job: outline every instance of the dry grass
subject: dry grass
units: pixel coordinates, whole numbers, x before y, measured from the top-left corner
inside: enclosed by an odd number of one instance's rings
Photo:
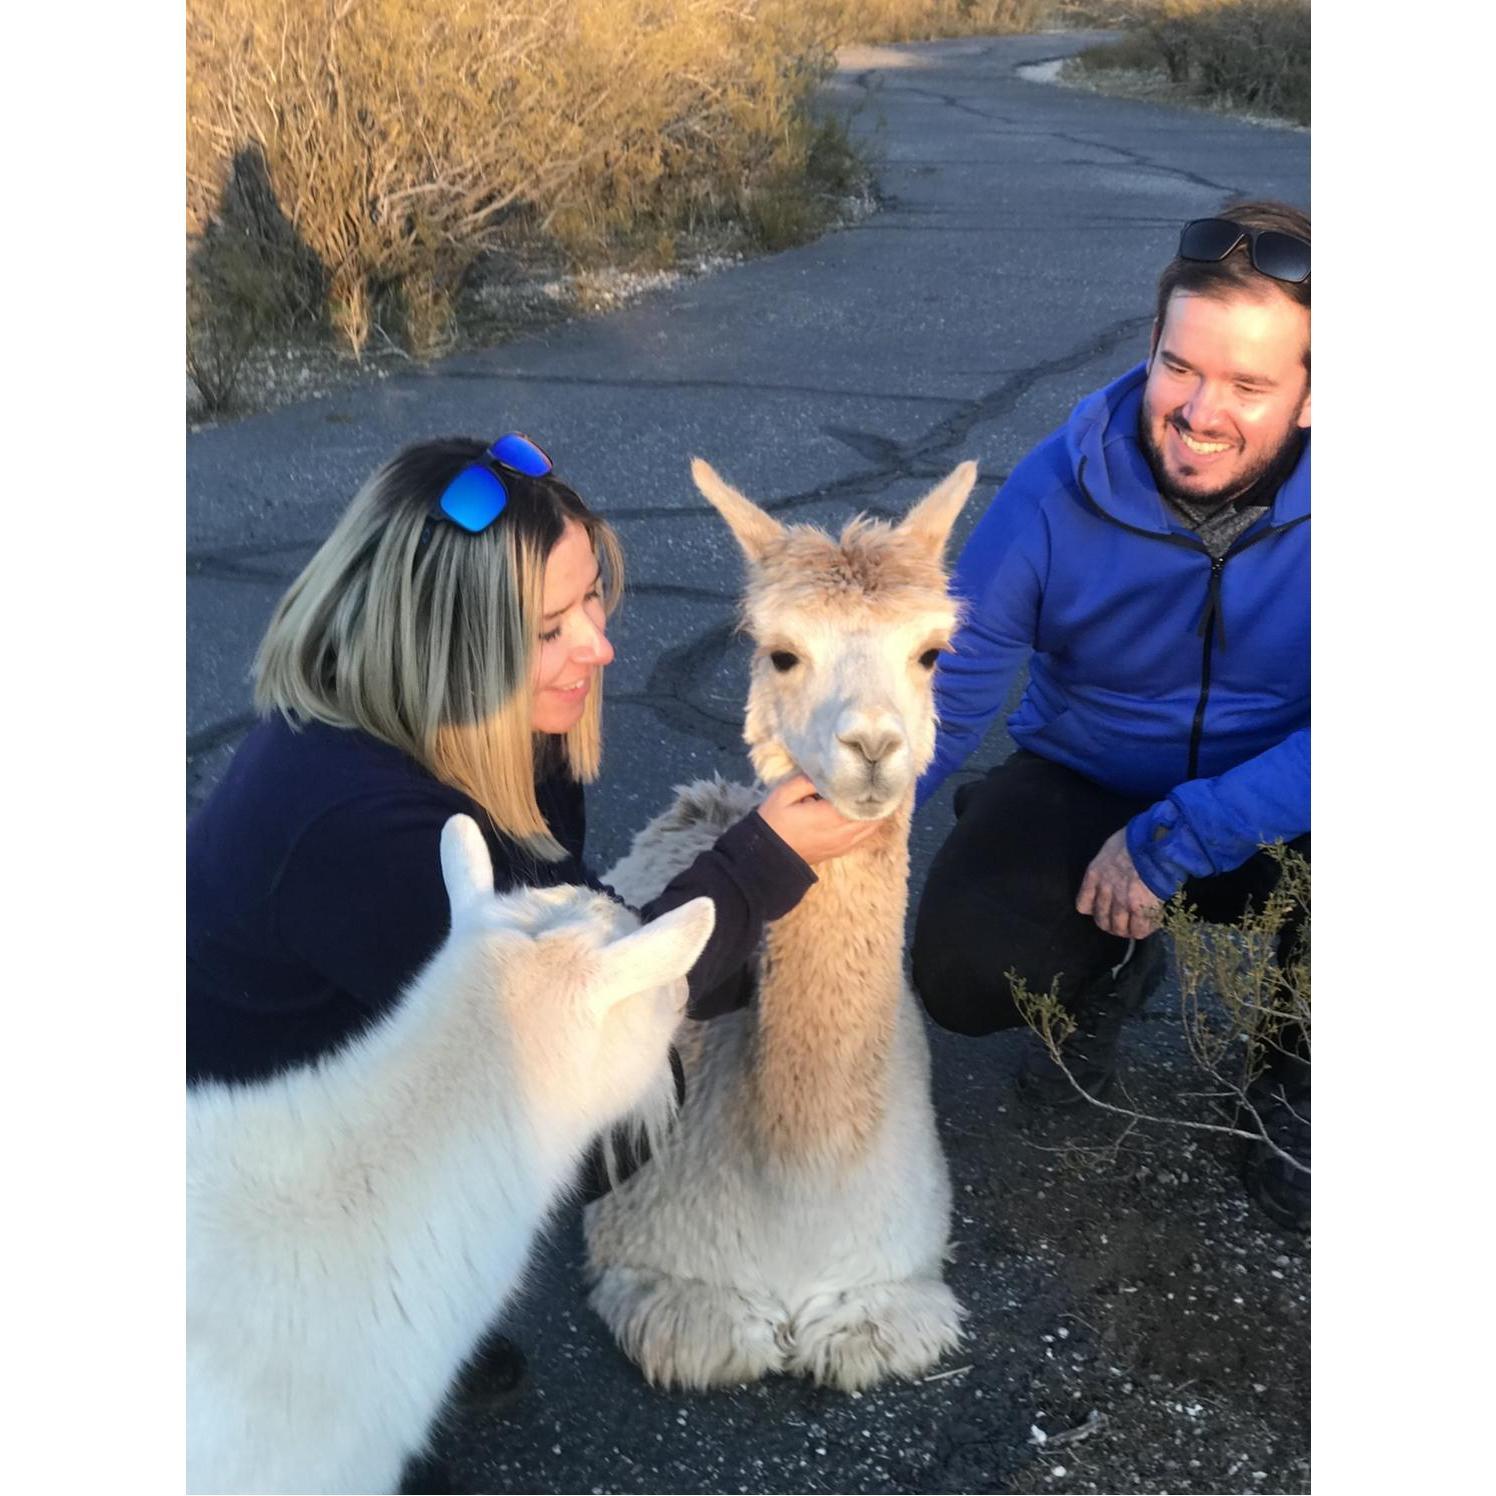
[[[438,329],[465,270],[512,225],[525,220],[580,257],[646,218],[670,226],[707,212],[747,212],[762,185],[805,163],[813,136],[804,103],[830,62],[826,7],[817,0],[770,0],[755,6],[713,0],[194,0],[188,30],[188,228],[201,235],[223,220],[237,169],[262,170],[283,221],[282,242],[306,246],[323,270],[330,325],[356,351],[367,341],[376,303],[391,298],[402,305],[405,335],[418,350]]]
[[[1310,118],[1310,6],[1307,0],[1099,0],[1085,6],[1089,23],[1124,27],[1128,34],[1119,43],[1085,52],[1076,61],[1077,68],[1094,74],[1118,70],[1162,75],[1181,94],[1222,107],[1285,118],[1307,126]]]
[[[231,387],[243,346],[276,331],[330,332],[347,350],[360,354],[375,326],[419,357],[441,345],[462,284],[477,261],[502,246],[543,241],[579,267],[622,258],[632,263],[670,264],[678,240],[727,224],[761,247],[779,248],[820,231],[830,199],[858,174],[845,122],[816,116],[811,103],[840,43],[1030,27],[1045,9],[1044,0],[190,0],[187,27],[190,361],[214,388]]]
[[[1201,919],[1180,893],[1165,905],[1161,925],[1172,947],[1183,1030],[1202,1090],[1188,1093],[1212,1097],[1228,1122],[1205,1123],[1179,1115],[1142,1114],[1128,1107],[1088,1098],[1096,1107],[1140,1121],[1169,1123],[1187,1129],[1229,1133],[1255,1140],[1267,1140],[1252,1102],[1252,1086],[1270,1066],[1277,1051],[1291,1052],[1308,1062],[1311,1037],[1311,881],[1309,860],[1279,843],[1264,849],[1281,864],[1275,889],[1255,908],[1249,906],[1236,924],[1216,925]],[[1058,998],[1058,977],[1046,992],[1033,992],[1016,972],[1008,972],[1015,1003],[1057,1064],[1064,1066],[1062,1046],[1075,1030],[1075,1020]],[[1298,921],[1298,934],[1285,966],[1277,960],[1277,947],[1291,921]]]
[[[839,40],[874,43],[912,41],[977,34],[1019,33],[1037,29],[1046,24],[1055,8],[1053,0],[844,0],[835,7],[834,27]]]

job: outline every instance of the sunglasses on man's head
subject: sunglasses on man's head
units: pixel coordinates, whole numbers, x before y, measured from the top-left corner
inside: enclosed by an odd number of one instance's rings
[[[429,519],[450,521],[471,534],[478,534],[487,529],[508,504],[509,493],[499,468],[528,477],[540,477],[552,471],[553,464],[547,454],[536,444],[521,433],[510,433],[500,438],[489,448],[485,459],[468,465],[454,477],[428,511]]]
[[[1252,230],[1228,219],[1208,218],[1187,223],[1181,233],[1178,254],[1181,259],[1203,262],[1218,262],[1230,255],[1245,239],[1248,243],[1251,265],[1261,273],[1284,283],[1301,284],[1310,278],[1310,244],[1299,236],[1276,230]]]

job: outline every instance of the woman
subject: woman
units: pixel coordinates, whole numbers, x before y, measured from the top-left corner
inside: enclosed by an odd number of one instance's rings
[[[447,935],[447,903],[437,855],[441,828],[452,814],[467,813],[485,830],[497,886],[585,883],[583,783],[597,777],[600,755],[601,673],[614,656],[605,624],[622,591],[622,561],[614,532],[552,473],[549,458],[527,438],[510,434],[492,445],[456,438],[414,444],[374,473],[277,607],[255,661],[255,702],[261,716],[188,830],[187,1079],[243,1082],[318,1060],[384,1013]],[[879,824],[846,821],[800,776],[778,787],[640,913],[646,921],[705,893],[716,903],[715,933],[689,976],[688,1015],[708,1019],[748,1001],[746,965],[765,923],[791,910],[814,880],[811,864],[846,853]],[[489,1386],[517,1380],[514,1355],[490,1342]]]

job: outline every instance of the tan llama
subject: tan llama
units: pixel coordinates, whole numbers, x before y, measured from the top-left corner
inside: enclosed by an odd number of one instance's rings
[[[951,528],[975,481],[975,464],[963,463],[897,525],[858,517],[836,539],[808,525],[782,525],[696,460],[695,483],[730,526],[749,563],[743,622],[756,644],[744,733],[756,773],[770,784],[799,769],[847,817],[886,820],[884,829],[845,857],[817,866],[818,880],[795,910],[767,928],[752,1008],[708,1023],[687,1023],[679,1040],[688,1072],[688,1098],[677,1128],[655,1161],[585,1213],[593,1305],[651,1382],[701,1389],[787,1371],[847,1390],[923,1372],[959,1342],[962,1310],[942,1278],[952,1193],[930,1098],[928,1048],[921,1012],[903,974],[909,829],[916,779],[934,753],[933,666],[957,623],[942,557]],[[760,793],[716,780],[682,789],[674,806],[644,829],[608,880],[630,902],[644,902],[757,801]]]

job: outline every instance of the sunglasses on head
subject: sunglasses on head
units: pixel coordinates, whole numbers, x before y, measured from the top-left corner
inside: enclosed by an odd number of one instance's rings
[[[500,469],[533,478],[551,473],[553,465],[547,453],[522,433],[510,433],[498,439],[488,450],[484,459],[470,464],[457,474],[428,509],[428,525],[422,537],[423,542],[429,533],[429,521],[445,520],[472,534],[479,534],[488,528],[508,504],[509,494]]]
[[[1301,284],[1310,278],[1310,244],[1299,236],[1275,230],[1252,230],[1228,219],[1208,218],[1187,223],[1181,233],[1178,254],[1181,259],[1205,262],[1219,262],[1229,255],[1246,239],[1251,263],[1257,271],[1274,279],[1292,284]]]

